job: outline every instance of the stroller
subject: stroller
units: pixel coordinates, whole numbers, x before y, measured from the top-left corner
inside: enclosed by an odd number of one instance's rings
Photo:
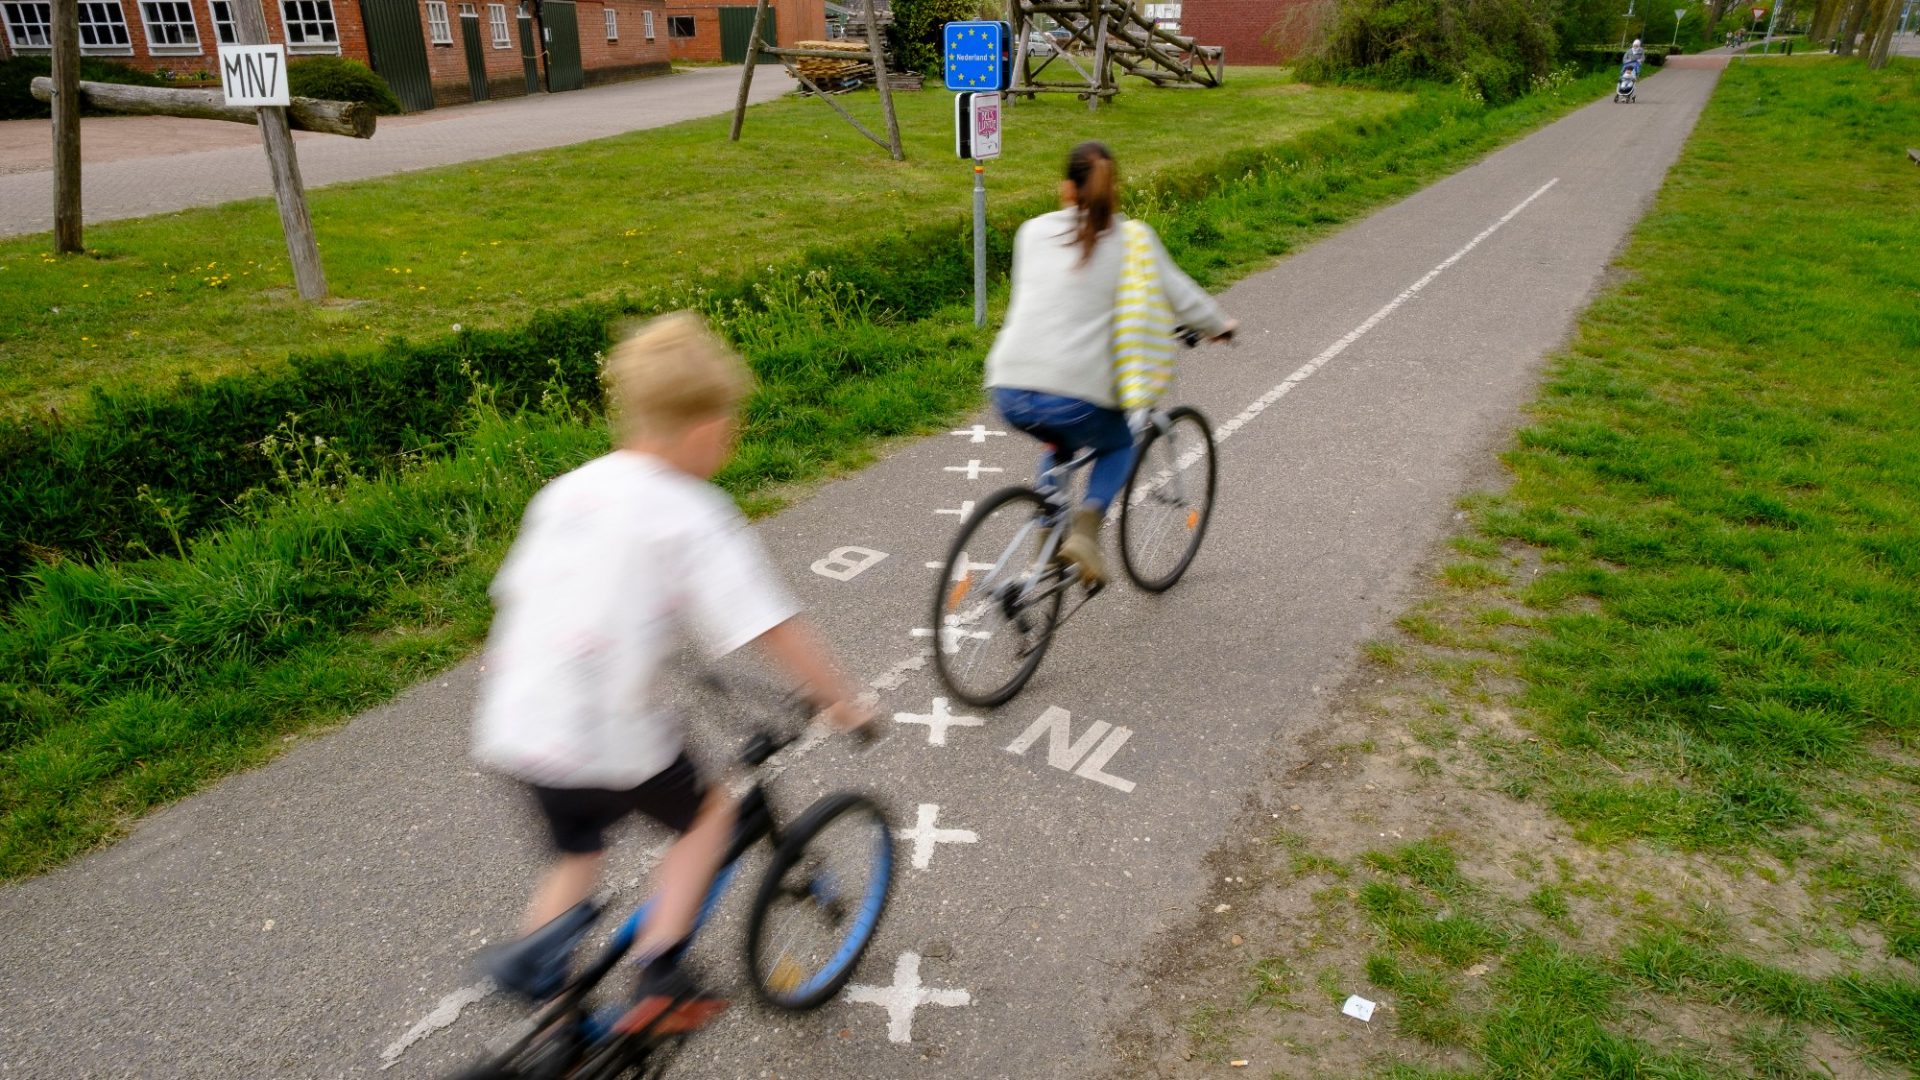
[[[1623,67],[1616,88],[1613,101],[1630,103],[1636,100],[1636,87],[1640,66],[1638,62],[1628,61]]]

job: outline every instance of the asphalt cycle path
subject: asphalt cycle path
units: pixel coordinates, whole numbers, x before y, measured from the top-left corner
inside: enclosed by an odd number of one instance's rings
[[[574,144],[726,112],[736,104],[740,68],[729,66],[621,82],[557,94],[540,94],[381,119],[373,138],[365,140],[302,132],[294,133],[301,176],[307,188]],[[90,119],[81,122],[83,150],[91,130],[110,132],[124,158],[82,162],[83,219],[92,224],[272,195],[273,187],[257,131],[237,142],[233,132],[248,133],[248,126],[226,122],[113,117],[111,130]],[[51,160],[34,151],[36,168],[23,172],[0,163],[0,237],[51,230],[53,179]],[[782,73],[759,73],[751,90],[752,103],[778,98],[798,85]],[[134,127],[154,131],[156,140],[200,141],[205,148],[153,146],[158,153],[139,154]],[[37,122],[16,120],[9,126],[23,129]],[[9,142],[10,131],[0,134],[0,150]]]
[[[1676,156],[1718,77],[1718,68],[1673,68],[1645,81],[1637,105],[1594,104],[1231,288],[1222,301],[1242,322],[1241,347],[1186,353],[1176,397],[1206,410],[1221,436],[1219,505],[1203,551],[1184,581],[1158,598],[1117,583],[1068,623],[1025,693],[993,713],[947,703],[927,661],[933,577],[967,503],[1031,475],[1034,445],[984,416],[896,451],[758,526],[770,550],[825,633],[879,694],[890,737],[863,753],[846,740],[806,740],[781,758],[772,789],[789,814],[835,787],[877,792],[902,830],[894,901],[847,995],[812,1015],[779,1015],[751,1003],[741,962],[740,887],[693,956],[710,983],[742,1003],[692,1042],[674,1074],[689,1077],[1069,1077],[1105,1067],[1107,1029],[1141,1002],[1141,956],[1203,900],[1206,853],[1261,781],[1271,754],[1318,717],[1324,689],[1342,682],[1361,644],[1397,615],[1462,491],[1497,476],[1492,460],[1537,384],[1542,358],[1559,344]],[[0,1076],[439,1076],[472,1057],[519,1012],[473,973],[472,954],[513,927],[541,853],[531,822],[512,814],[513,792],[466,762],[477,660],[256,770],[152,816],[124,842],[42,878],[0,889]],[[617,848],[609,878],[621,905],[637,903],[662,834],[636,825]],[[733,712],[690,697],[697,753],[717,761],[742,733]]]

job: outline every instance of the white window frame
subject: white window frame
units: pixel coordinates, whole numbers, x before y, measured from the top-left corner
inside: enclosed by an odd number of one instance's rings
[[[280,0],[280,8],[288,52],[299,54],[340,54],[338,15],[334,7],[334,0]],[[300,36],[306,37],[305,28],[310,25],[317,27],[325,26],[331,32],[332,40],[325,40],[325,33],[319,41],[309,40],[295,41],[295,28],[300,27]],[[325,19],[319,17],[324,7]]]
[[[130,32],[119,0],[79,0],[81,53],[95,55],[134,55]],[[92,45],[87,42],[90,32],[96,40]],[[103,35],[107,40],[106,45],[98,42]]]
[[[609,4],[603,7],[603,20],[605,25],[606,41],[613,42],[618,42],[618,22],[616,9]]]
[[[668,35],[670,40],[692,40],[698,37],[698,25],[696,17],[692,14],[670,15],[668,17]],[[683,35],[674,34],[676,20],[684,19],[691,32]]]
[[[642,13],[643,23],[643,37],[647,43],[653,43],[655,39],[655,12],[650,9],[643,9]]]
[[[5,22],[8,45],[16,52],[38,52],[51,51],[51,0],[5,0],[0,6],[0,22]],[[38,17],[21,20],[21,15]]]
[[[488,14],[492,47],[496,49],[507,49],[513,47],[506,5],[502,3],[488,3]]]
[[[427,0],[426,6],[429,40],[433,45],[452,45],[453,39],[448,8],[446,0]]]
[[[210,15],[215,31],[216,43],[221,44],[238,44],[238,32],[232,9],[232,0],[209,0]]]
[[[204,51],[198,36],[197,20],[190,0],[136,0],[147,36],[148,52],[154,55],[200,55]],[[172,13],[176,18],[157,22],[153,19],[150,7],[165,6],[179,9]],[[162,42],[160,38],[168,27],[183,31],[187,40],[176,42]],[[183,12],[185,17],[184,22],[177,17]]]

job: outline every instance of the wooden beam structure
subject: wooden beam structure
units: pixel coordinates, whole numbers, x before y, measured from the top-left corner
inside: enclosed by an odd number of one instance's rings
[[[1145,17],[1130,0],[1008,0],[1017,50],[1009,98],[1047,93],[1072,93],[1088,101],[1091,108],[1119,92],[1114,69],[1165,87],[1211,87],[1221,85],[1225,77],[1223,48],[1200,46],[1194,39],[1164,30]],[[1038,20],[1043,17],[1070,34],[1071,44],[1044,57],[1035,56],[1029,42],[1042,31]],[[1091,66],[1084,66],[1070,50],[1077,45],[1091,54]],[[1071,78],[1056,68],[1051,79],[1045,76],[1056,64],[1073,72]]]
[[[104,112],[138,115],[160,115],[259,124],[258,110],[250,107],[227,106],[220,90],[163,88],[81,81],[77,85],[77,97],[82,106]],[[365,139],[374,135],[377,114],[365,103],[294,97],[286,111],[289,128]],[[55,101],[54,82],[46,77],[35,77],[30,84],[31,96],[42,101]]]
[[[880,33],[872,31],[878,24],[872,0],[863,0],[866,26],[870,28],[867,50],[883,112],[887,136],[884,140],[863,125],[812,81],[800,72],[794,61],[803,58],[845,59],[858,53],[804,48],[784,48],[766,43],[763,33],[769,11],[768,0],[757,0],[748,50],[730,130],[730,141],[740,141],[753,76],[762,54],[778,58],[786,70],[806,88],[826,103],[861,134],[889,153],[894,161],[905,159]]]

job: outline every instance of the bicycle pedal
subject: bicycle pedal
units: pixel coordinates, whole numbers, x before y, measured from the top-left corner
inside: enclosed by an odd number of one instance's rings
[[[1089,599],[1103,591],[1107,583],[1103,580],[1096,580],[1084,585],[1087,599]]]

